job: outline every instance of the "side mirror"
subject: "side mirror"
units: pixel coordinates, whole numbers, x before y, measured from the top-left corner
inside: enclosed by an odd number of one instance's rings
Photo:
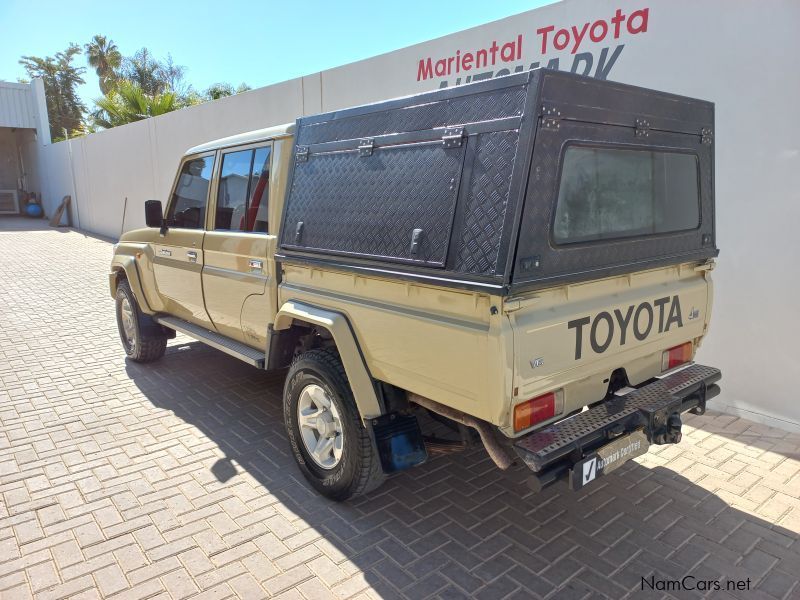
[[[163,214],[162,205],[159,200],[147,200],[145,203],[145,220],[147,227],[162,227],[163,223]]]

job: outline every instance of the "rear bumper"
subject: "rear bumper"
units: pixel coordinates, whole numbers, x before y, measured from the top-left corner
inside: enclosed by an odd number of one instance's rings
[[[720,369],[694,364],[674,371],[625,395],[612,398],[597,406],[519,439],[514,445],[517,454],[533,472],[531,484],[536,489],[541,489],[561,479],[568,478],[572,488],[577,489],[604,473],[602,468],[604,451],[613,440],[619,440],[626,434],[646,440],[644,445],[676,443],[681,439],[680,413],[690,411],[701,415],[705,410],[706,402],[716,396],[720,390],[716,383],[721,377]],[[592,460],[592,478],[586,481],[579,475]],[[615,463],[614,468],[626,460]],[[601,459],[597,463],[599,450]],[[623,454],[629,450],[623,447]],[[642,445],[637,442],[636,449]]]

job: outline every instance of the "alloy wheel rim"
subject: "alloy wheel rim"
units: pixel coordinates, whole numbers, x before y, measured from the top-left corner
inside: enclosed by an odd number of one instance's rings
[[[126,297],[122,299],[120,306],[120,314],[124,333],[127,343],[131,349],[135,346],[136,334],[133,310],[129,299]]]
[[[306,450],[312,461],[320,467],[327,470],[335,468],[341,460],[344,439],[340,415],[335,403],[323,388],[316,384],[309,384],[301,391],[297,406],[297,416],[301,439]]]

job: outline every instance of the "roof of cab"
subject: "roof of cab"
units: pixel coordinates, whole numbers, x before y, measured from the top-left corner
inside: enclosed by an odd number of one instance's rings
[[[293,135],[295,130],[295,123],[290,123],[247,132],[214,140],[195,146],[186,151],[185,155],[190,155],[215,150],[221,148],[257,142],[275,138]]]

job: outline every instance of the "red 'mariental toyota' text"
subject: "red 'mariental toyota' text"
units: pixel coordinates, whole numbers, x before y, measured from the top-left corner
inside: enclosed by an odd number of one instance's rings
[[[488,47],[462,53],[460,49],[456,51],[455,55],[440,59],[433,62],[432,58],[423,59],[419,61],[417,80],[424,80],[435,76],[440,77],[471,70],[494,66],[500,62],[513,62],[521,60],[522,54],[522,37],[521,33],[516,40],[505,43],[501,45],[495,40]]]
[[[545,55],[548,51],[548,42],[551,41],[553,48],[559,51],[564,50],[569,47],[571,54],[575,54],[588,34],[590,40],[597,43],[601,42],[611,33],[616,40],[621,36],[623,22],[628,33],[633,35],[647,31],[649,8],[636,10],[628,16],[621,9],[617,9],[614,16],[608,21],[601,19],[591,22],[585,22],[579,27],[574,25],[569,28],[561,28],[557,30],[553,25],[537,29],[537,34],[541,41],[541,53]],[[549,35],[555,31],[552,37]]]
[[[589,40],[594,43],[600,43],[607,39],[618,39],[625,33],[634,35],[648,31],[649,8],[642,8],[627,14],[618,8],[609,19],[599,19],[568,27],[544,26],[536,30],[537,42],[536,46],[541,54],[569,50],[570,54],[575,54]],[[435,77],[443,77],[496,66],[502,63],[515,63],[521,60],[523,52],[523,34],[518,34],[516,38],[504,42],[493,40],[487,47],[464,50],[458,49],[453,55],[439,58],[429,57],[420,59],[418,63],[417,82]]]

